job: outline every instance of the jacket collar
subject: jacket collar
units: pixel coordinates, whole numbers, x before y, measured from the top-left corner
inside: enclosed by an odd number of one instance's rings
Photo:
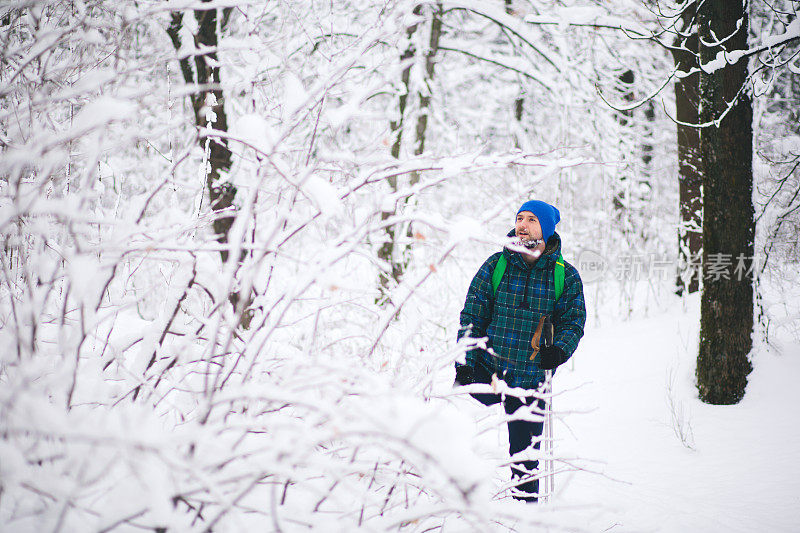
[[[549,266],[555,262],[561,250],[561,239],[557,232],[554,232],[552,236],[548,239],[544,252],[536,262],[532,266],[525,262],[520,252],[513,251],[505,247],[503,252],[508,262],[513,264],[517,267],[526,270],[538,270]],[[515,231],[513,228],[507,235],[507,237],[515,237]]]

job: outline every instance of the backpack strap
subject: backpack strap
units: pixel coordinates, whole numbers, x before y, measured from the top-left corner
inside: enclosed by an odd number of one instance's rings
[[[563,293],[563,290],[565,278],[565,269],[563,257],[560,253],[556,261],[554,272],[555,300],[557,301]],[[504,254],[501,254],[494,269],[492,277],[492,282],[493,294],[496,295],[500,283],[507,267],[507,260]]]
[[[507,260],[504,254],[501,254],[493,272],[492,279],[493,295],[496,295],[499,285],[506,270],[507,264]]]
[[[556,301],[560,298],[563,293],[564,284],[565,278],[565,269],[563,257],[560,253],[555,264],[554,275],[555,297]]]

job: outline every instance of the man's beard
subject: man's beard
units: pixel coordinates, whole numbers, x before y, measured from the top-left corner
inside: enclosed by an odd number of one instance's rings
[[[544,243],[545,241],[542,239],[525,238],[520,236],[517,237],[518,241],[519,246],[520,245],[530,249],[535,248]]]

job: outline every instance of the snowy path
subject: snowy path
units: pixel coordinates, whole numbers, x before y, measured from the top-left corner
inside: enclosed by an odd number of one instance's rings
[[[693,383],[693,354],[688,353],[697,343],[698,304],[695,299],[687,313],[678,308],[656,318],[621,323],[588,330],[573,364],[557,373],[555,409],[566,414],[556,424],[556,455],[564,457],[581,457],[583,466],[603,474],[581,472],[561,474],[557,479],[558,506],[589,506],[590,510],[576,511],[578,523],[592,531],[800,531],[800,352],[796,347],[779,356],[766,352],[757,354],[745,399],[738,406],[710,406],[699,403]],[[672,396],[677,412],[684,411],[684,427],[691,430],[692,449],[685,447],[675,433],[667,389],[672,374]]]

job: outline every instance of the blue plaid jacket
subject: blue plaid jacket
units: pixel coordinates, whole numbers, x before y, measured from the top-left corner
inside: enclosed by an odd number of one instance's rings
[[[460,318],[459,339],[465,336],[477,339],[488,337],[487,350],[476,348],[466,352],[466,363],[474,368],[480,364],[489,374],[497,373],[499,377],[508,372],[506,380],[511,387],[536,388],[544,378],[544,373],[529,359],[532,353],[531,340],[541,316],[547,314],[551,316],[554,327],[553,343],[571,357],[583,335],[586,318],[586,313],[582,282],[576,268],[565,261],[565,277],[563,293],[559,300],[555,301],[554,273],[555,263],[561,248],[561,237],[555,232],[548,241],[545,251],[536,263],[531,266],[524,262],[520,254],[506,249],[490,256],[480,268],[471,282]],[[507,257],[508,265],[495,296],[492,287],[491,278],[501,253]]]

